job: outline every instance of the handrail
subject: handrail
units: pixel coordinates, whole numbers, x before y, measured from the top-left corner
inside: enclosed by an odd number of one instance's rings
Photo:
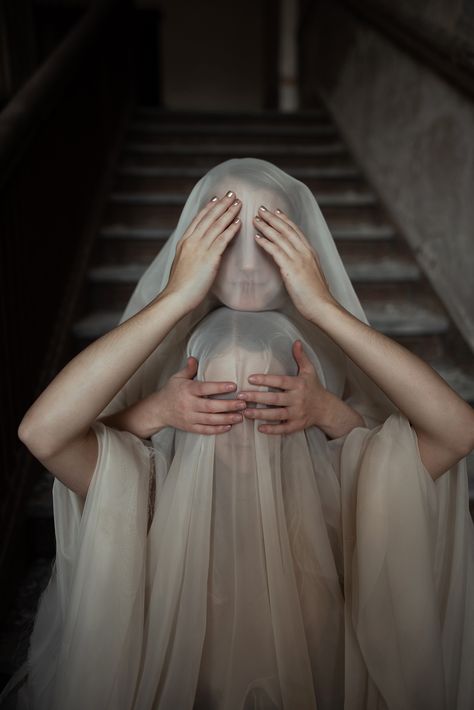
[[[113,175],[113,166],[133,102],[134,20],[132,0],[96,0],[44,63],[11,100],[0,114],[0,280],[4,294],[0,316],[0,336],[4,345],[5,366],[0,374],[3,422],[0,434],[0,618],[14,594],[15,576],[27,559],[24,505],[41,468],[17,437],[17,427],[27,408],[66,360],[71,347],[70,326],[80,301],[80,289]]]
[[[102,25],[116,6],[124,3],[119,0],[102,0],[92,4],[74,28],[11,100],[0,113],[0,188],[2,187],[16,163],[21,157],[41,124],[60,101],[65,89],[75,77],[87,52],[88,47],[98,38]]]
[[[424,63],[471,98],[474,96],[474,63],[472,50],[460,41],[454,43],[440,33],[437,38],[427,34],[422,28],[414,29],[411,23],[404,21],[400,15],[381,7],[379,3],[356,0],[342,0],[342,4],[365,21],[371,24],[384,34],[395,43],[410,53],[418,60]]]

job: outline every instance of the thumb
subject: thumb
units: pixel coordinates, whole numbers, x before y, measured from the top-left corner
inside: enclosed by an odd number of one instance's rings
[[[304,351],[302,343],[300,340],[295,340],[293,344],[292,350],[294,358],[298,366],[298,374],[305,373],[311,374],[314,373],[314,368],[311,362]]]
[[[176,373],[175,377],[176,376],[188,379],[192,379],[197,373],[198,363],[197,359],[192,356],[187,358],[187,364],[183,369]]]

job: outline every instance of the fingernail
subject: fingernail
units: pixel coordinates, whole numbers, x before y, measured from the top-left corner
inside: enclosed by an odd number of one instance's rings
[[[263,205],[258,208],[262,211],[267,211],[267,210]]]
[[[210,202],[214,202],[217,201],[218,197],[216,196],[215,196],[211,198]]]
[[[226,385],[225,389],[229,391],[234,390],[236,387],[237,386],[233,384],[230,384]]]
[[[246,394],[245,393],[241,393],[237,395],[237,398],[240,399],[244,399],[246,398]]]
[[[241,415],[237,415],[233,417],[232,416],[232,421],[236,422],[240,422],[242,421],[242,417]]]
[[[239,200],[236,200],[233,202],[233,206],[237,206],[239,204]]]
[[[260,217],[256,216],[255,219],[256,221],[260,222],[261,221]]]
[[[229,198],[233,196],[234,194],[234,192],[233,191],[229,191],[226,193],[226,197],[230,197]]]
[[[258,381],[258,377],[254,375],[250,375],[252,376],[249,376],[248,380],[251,382],[256,382]]]
[[[282,212],[280,209],[276,209],[276,213],[279,214],[283,213]]]

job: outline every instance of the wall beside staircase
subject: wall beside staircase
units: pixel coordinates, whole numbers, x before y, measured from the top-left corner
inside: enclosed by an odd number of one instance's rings
[[[364,3],[317,0],[306,5],[301,32],[301,56],[304,75],[302,90],[303,105],[310,108],[321,94],[331,111],[351,149],[377,189],[412,247],[419,262],[465,338],[474,351],[474,199],[474,96],[457,88],[454,83],[404,49],[350,7]]]

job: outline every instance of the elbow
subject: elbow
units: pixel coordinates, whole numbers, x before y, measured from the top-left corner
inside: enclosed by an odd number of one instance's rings
[[[52,455],[53,451],[50,440],[44,431],[38,430],[38,428],[31,424],[25,416],[19,426],[17,432],[18,438],[35,457],[39,459],[46,459]]]
[[[460,443],[457,451],[460,459],[466,457],[473,451],[474,447],[474,423],[471,423],[466,430],[466,435]]]

